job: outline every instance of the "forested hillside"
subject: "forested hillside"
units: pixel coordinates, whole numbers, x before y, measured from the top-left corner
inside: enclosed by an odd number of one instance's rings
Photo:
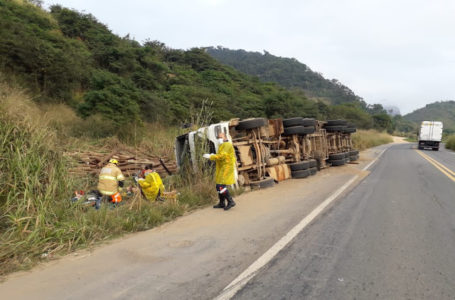
[[[285,87],[295,89],[302,89],[308,97],[322,100],[327,103],[335,104],[352,103],[358,103],[365,107],[365,102],[351,90],[335,79],[330,80],[326,79],[319,73],[312,70],[306,65],[293,58],[287,58],[275,56],[264,50],[264,54],[257,52],[248,52],[244,50],[232,50],[221,47],[210,47],[206,49],[208,53],[219,61],[247,74],[258,76],[263,81],[275,82]]]
[[[333,118],[347,118],[359,127],[392,130],[392,123],[383,109],[369,109],[362,100],[346,87],[334,81],[330,82],[291,59],[282,59],[291,68],[306,68],[305,76],[311,78],[304,88],[313,99],[309,99],[301,90],[288,90],[275,83],[266,83],[253,76],[245,74],[219,62],[206,53],[205,49],[195,48],[188,50],[171,49],[161,42],[150,40],[140,43],[126,36],[120,37],[115,35],[92,15],[64,8],[58,5],[52,6],[49,12],[35,6],[28,1],[0,0],[0,71],[12,80],[21,84],[36,96],[36,101],[43,103],[63,103],[69,105],[87,120],[102,119],[106,134],[115,134],[127,131],[130,126],[142,126],[144,121],[175,125],[190,121],[203,106],[213,112],[211,121],[225,120],[234,117],[281,117],[300,116],[324,119]],[[296,82],[281,83],[292,87]],[[327,103],[342,104],[333,106]],[[292,73],[297,77],[299,72]]]
[[[422,121],[427,120],[442,121],[444,126],[444,132],[451,134],[455,133],[455,101],[442,101],[428,104],[424,107],[416,110],[404,116],[405,119],[415,122],[419,125]]]

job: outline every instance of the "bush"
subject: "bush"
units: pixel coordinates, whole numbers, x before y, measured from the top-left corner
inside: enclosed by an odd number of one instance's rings
[[[455,135],[452,135],[448,137],[446,141],[445,147],[448,149],[453,150],[455,151]]]
[[[393,142],[392,138],[389,134],[372,130],[358,130],[356,133],[352,134],[352,139],[354,148],[361,150]]]

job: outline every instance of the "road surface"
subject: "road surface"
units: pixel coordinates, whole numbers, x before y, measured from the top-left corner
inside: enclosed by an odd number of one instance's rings
[[[14,274],[0,285],[0,298],[13,299],[211,299],[227,296],[225,288],[253,265],[281,241],[286,235],[310,216],[315,215],[275,256],[268,256],[263,267],[250,274],[232,299],[455,299],[455,212],[454,185],[455,155],[451,152],[415,151],[415,144],[396,144],[377,147],[362,153],[360,164],[327,169],[308,179],[284,181],[273,188],[245,194],[237,198],[238,205],[228,212],[208,208],[200,210],[152,230],[131,235],[91,251],[83,251],[40,266],[31,271]],[[381,156],[369,169],[365,170],[382,152]],[[325,203],[320,213],[314,213]]]
[[[455,154],[443,149],[439,152],[425,151],[416,151],[414,143],[391,146],[373,168],[372,173],[350,193],[338,201],[323,216],[303,231],[241,290],[236,295],[233,299],[455,299],[455,177],[444,166],[455,171]]]

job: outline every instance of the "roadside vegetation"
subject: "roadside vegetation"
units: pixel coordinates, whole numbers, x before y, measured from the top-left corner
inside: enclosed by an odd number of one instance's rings
[[[445,147],[448,149],[455,151],[455,135],[451,135],[447,137],[445,143]]]
[[[379,132],[374,130],[358,130],[356,133],[352,134],[352,138],[353,144],[355,149],[362,150],[373,147],[393,142],[392,136],[387,133],[383,132]]]
[[[62,154],[63,150],[73,147],[90,147],[103,141],[93,139],[68,137],[67,133],[78,129],[80,119],[74,115],[70,118],[73,128],[66,122],[59,122],[58,118],[49,119],[47,114],[62,113],[66,111],[59,107],[48,107],[44,110],[31,101],[24,92],[11,88],[2,81],[0,88],[0,182],[0,249],[0,276],[21,269],[28,268],[40,260],[44,260],[101,242],[125,233],[146,230],[183,214],[187,211],[206,205],[214,200],[216,195],[213,189],[212,175],[207,172],[194,173],[168,177],[165,182],[169,188],[178,188],[180,194],[178,203],[151,203],[139,197],[132,198],[116,209],[105,207],[98,211],[71,202],[72,190],[92,188],[96,179],[89,176],[76,177],[67,170],[72,163],[70,159]],[[174,139],[176,128],[165,129],[149,123],[145,127],[157,129],[144,141],[160,139],[162,151],[168,151]],[[66,116],[72,116],[70,109]],[[158,151],[155,145],[152,151]]]

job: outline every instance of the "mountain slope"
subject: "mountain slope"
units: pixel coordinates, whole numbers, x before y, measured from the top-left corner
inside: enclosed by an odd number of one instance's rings
[[[34,94],[38,103],[63,103],[70,106],[86,119],[102,120],[105,127],[100,135],[128,136],[145,122],[159,122],[163,124],[174,125],[190,122],[202,117],[207,123],[233,118],[266,117],[271,118],[299,116],[323,119],[345,118],[361,128],[390,129],[390,118],[384,119],[385,112],[370,111],[363,100],[335,80],[329,81],[293,59],[278,59],[279,65],[284,64],[289,73],[301,81],[300,75],[306,80],[305,90],[283,80],[283,84],[294,88],[286,89],[277,83],[260,81],[256,76],[249,75],[219,62],[208,54],[206,49],[196,48],[185,51],[170,48],[158,41],[149,40],[141,44],[127,36],[120,37],[112,33],[108,27],[97,20],[94,16],[55,5],[46,11],[25,0],[0,0],[0,72],[14,81],[19,82]],[[271,64],[275,65],[276,57],[267,54]],[[274,74],[283,74],[282,70],[278,68]],[[306,69],[303,76],[299,69]]]
[[[428,104],[424,107],[416,110],[404,116],[405,119],[418,123],[418,124],[423,121],[426,120],[442,121],[444,125],[444,131],[448,133],[455,133],[455,101],[442,101]]]
[[[187,51],[171,49],[157,41],[148,41],[141,45],[128,37],[116,36],[93,16],[58,6],[52,6],[49,13],[25,1],[12,1],[0,0],[0,72],[16,77],[28,88],[37,94],[40,102],[63,102],[76,108],[83,117],[99,114],[122,126],[132,123],[157,120],[173,124],[188,121],[206,105],[213,103],[213,121],[234,117],[307,115],[315,117],[319,116],[316,104],[305,97],[289,91],[275,84],[263,83],[252,77],[221,64],[200,49],[195,48]]]
[[[290,89],[302,89],[308,97],[314,98],[332,104],[355,103],[359,103],[365,106],[362,98],[354,94],[354,92],[335,79],[330,80],[326,79],[320,74],[311,70],[308,66],[300,62],[293,58],[286,58],[274,56],[266,51],[262,54],[258,52],[248,52],[244,50],[232,50],[221,47],[210,47],[205,49],[211,56],[223,63],[231,66],[238,70],[251,75],[258,76],[261,80],[279,83],[281,85]]]

